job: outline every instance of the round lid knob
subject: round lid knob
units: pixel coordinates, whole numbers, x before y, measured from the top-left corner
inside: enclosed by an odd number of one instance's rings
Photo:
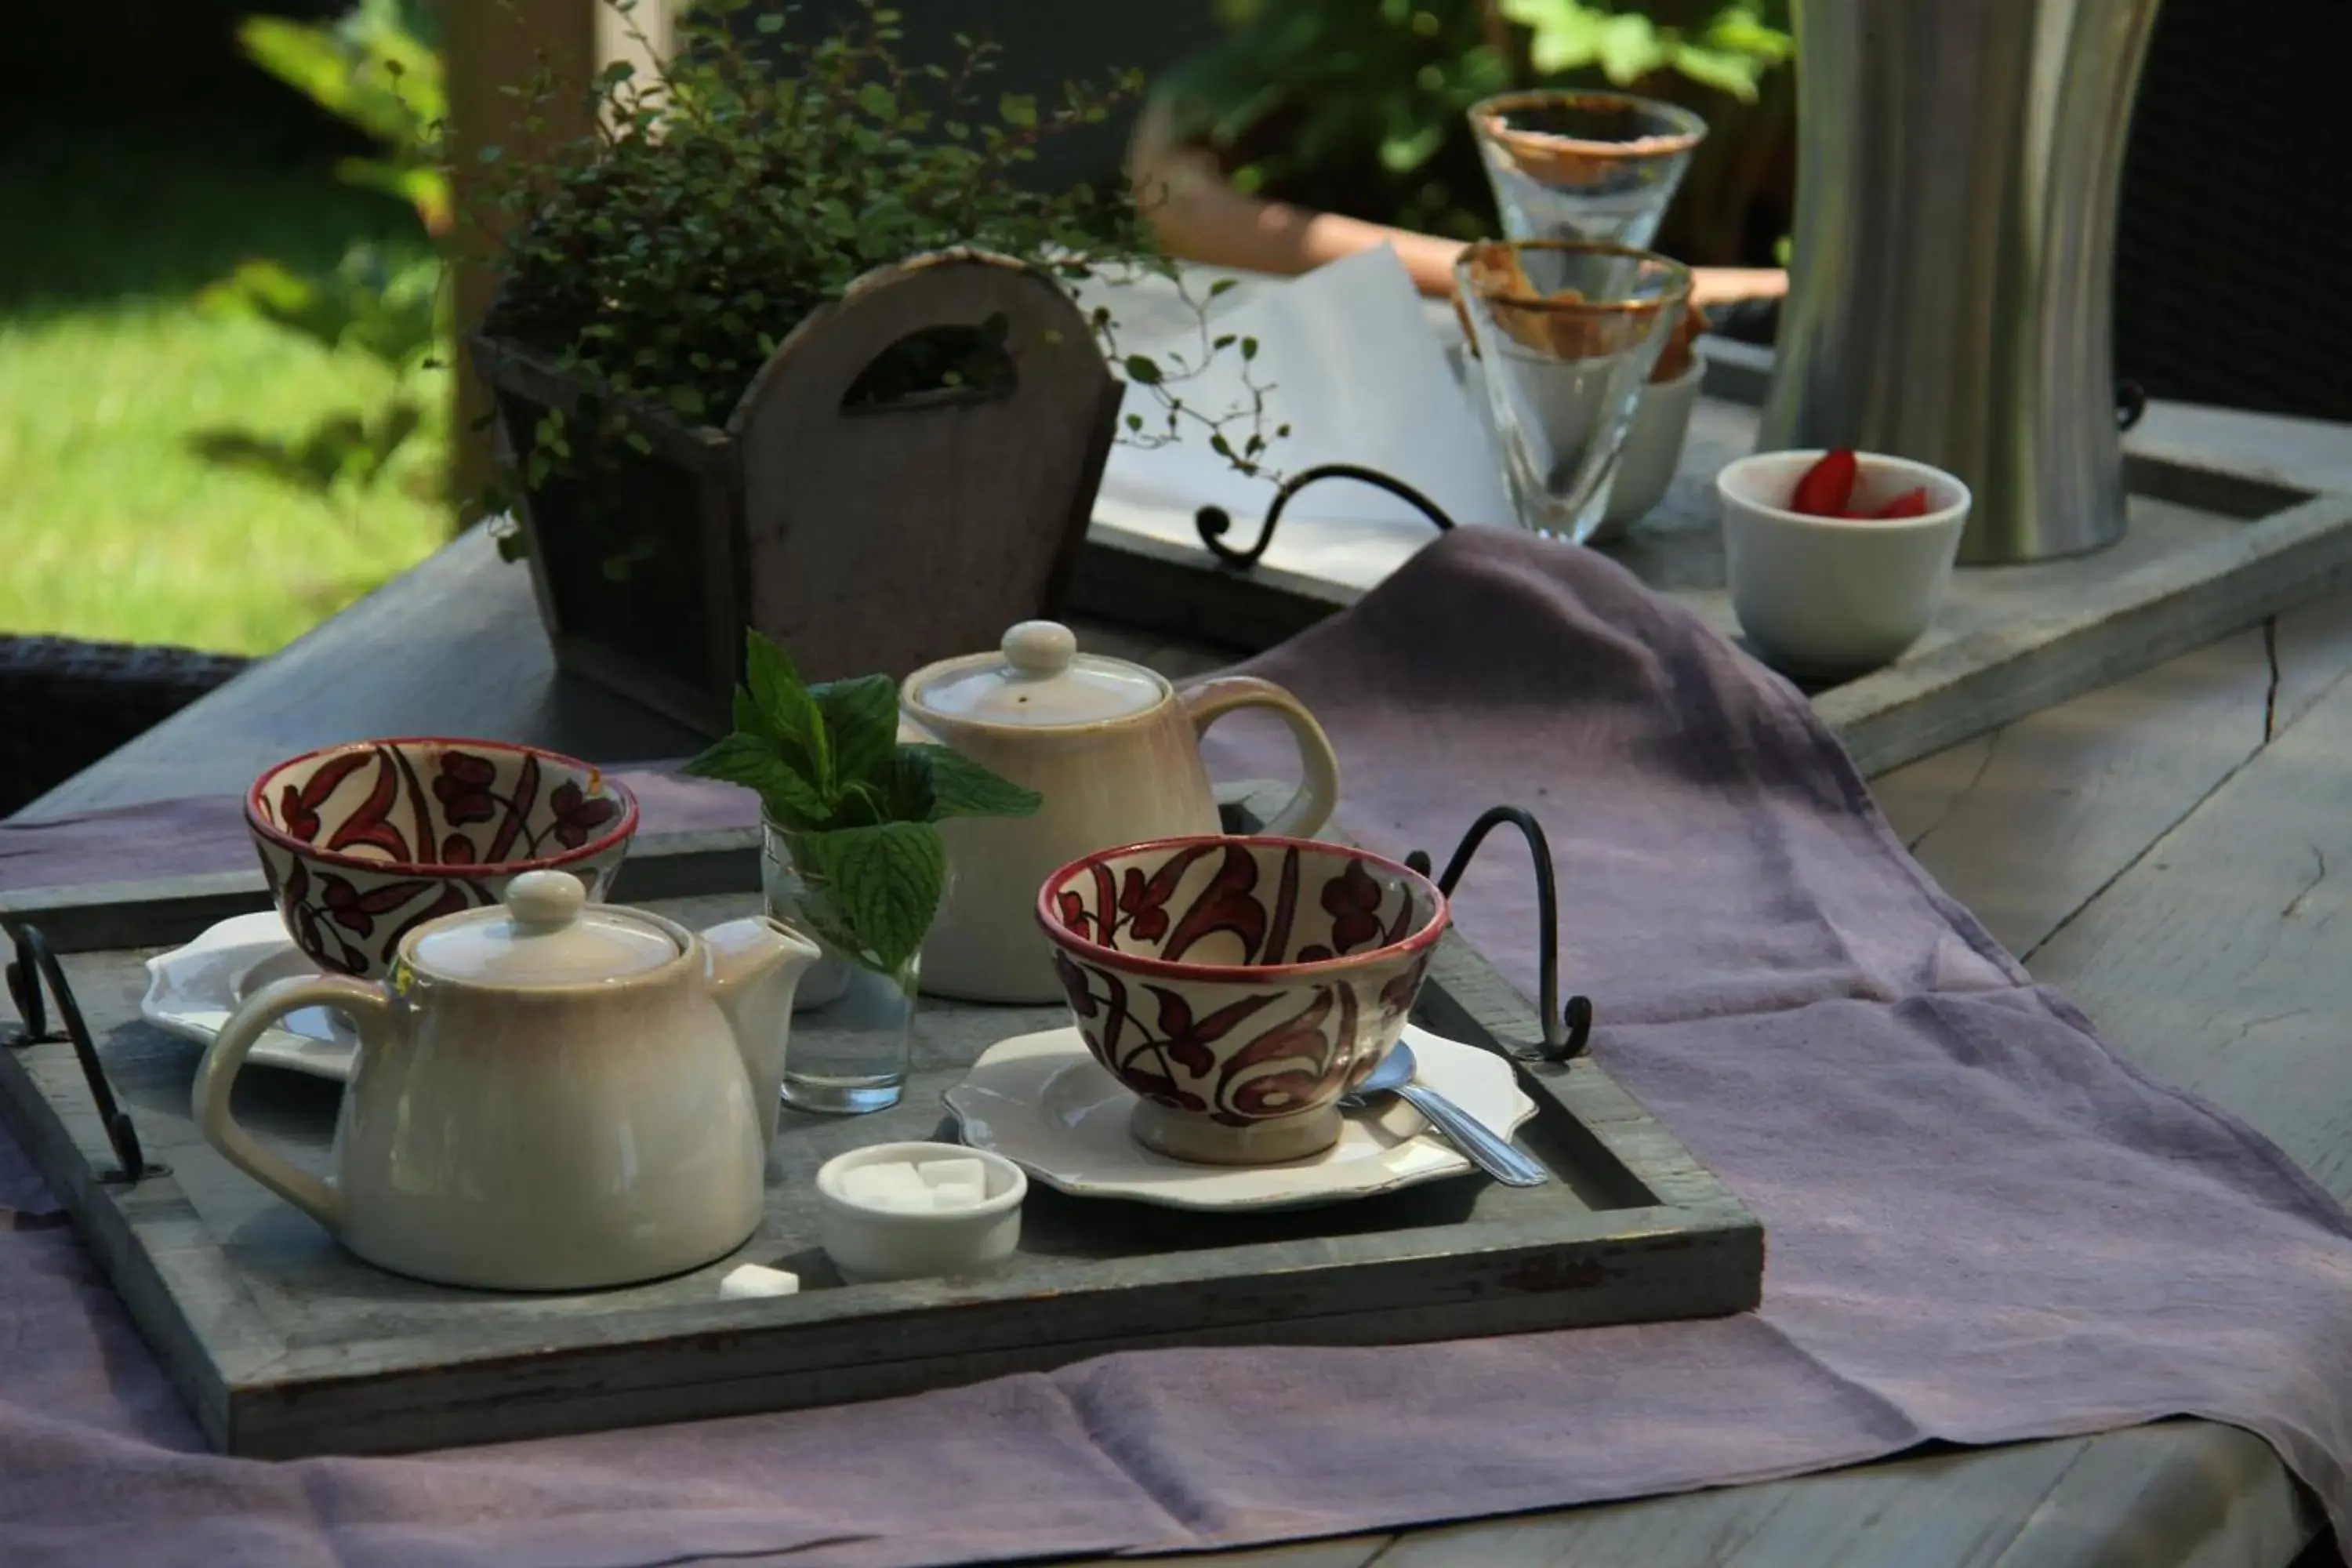
[[[919,720],[924,712],[990,725],[1062,727],[1106,722],[1135,715],[1169,700],[1169,684],[1146,668],[1114,658],[1078,653],[1076,635],[1064,624],[1042,619],[1017,623],[1002,636],[998,655],[980,654],[946,661],[918,672],[908,682],[910,702]]]
[[[683,949],[666,931],[628,910],[605,906],[587,907],[587,889],[579,878],[564,870],[543,869],[520,873],[508,884],[501,905],[440,918],[418,932],[412,950],[416,965],[427,973],[480,984],[534,986],[590,984],[645,973],[675,960]]]
[[[563,871],[541,870],[522,873],[510,881],[502,902],[518,928],[546,928],[565,926],[577,918],[586,903],[586,886],[576,877]]]
[[[1076,652],[1076,636],[1068,626],[1048,620],[1033,620],[1017,624],[1005,633],[1000,645],[1006,662],[1021,676],[1034,679],[1049,678],[1067,670]]]

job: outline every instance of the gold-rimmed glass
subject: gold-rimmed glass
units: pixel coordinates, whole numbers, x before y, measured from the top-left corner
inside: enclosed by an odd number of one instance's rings
[[[1693,280],[1687,268],[1667,258],[1633,247],[1580,241],[1483,241],[1466,247],[1455,266],[1456,300],[1502,453],[1514,507],[1519,523],[1536,532],[1584,543],[1602,523],[1615,468],[1643,388],[1688,303]]]
[[[1679,106],[1623,93],[1559,89],[1502,94],[1472,105],[1468,116],[1498,209],[1505,238],[1582,240],[1644,247],[1650,244],[1707,127],[1702,117]]]

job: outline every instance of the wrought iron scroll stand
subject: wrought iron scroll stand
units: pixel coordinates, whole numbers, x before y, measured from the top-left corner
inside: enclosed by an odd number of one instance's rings
[[[1452,519],[1423,492],[1401,480],[1373,469],[1351,464],[1328,464],[1308,468],[1285,480],[1276,492],[1254,544],[1243,551],[1224,542],[1234,521],[1223,508],[1210,505],[1197,510],[1195,528],[1204,546],[1223,566],[1244,573],[1254,567],[1268,549],[1283,511],[1294,496],[1311,483],[1327,479],[1345,479],[1373,486],[1398,497],[1422,511],[1440,531],[1450,531],[1456,526]]]
[[[14,956],[5,970],[7,990],[22,1022],[22,1031],[4,1042],[13,1049],[38,1044],[69,1043],[89,1086],[95,1107],[119,1163],[116,1169],[98,1171],[95,1179],[105,1184],[132,1184],[148,1176],[169,1174],[169,1166],[146,1160],[132,1122],[114,1097],[74,994],[55,955],[37,929],[25,925],[13,931]],[[43,992],[44,983],[55,1003],[63,1033],[50,1029]]]
[[[1507,821],[1520,829],[1535,861],[1540,938],[1539,961],[1539,1005],[1543,1035],[1541,1045],[1515,1051],[1519,1059],[1563,1065],[1584,1054],[1592,1025],[1593,1008],[1587,996],[1570,995],[1563,1006],[1559,994],[1557,889],[1551,853],[1539,822],[1525,809],[1508,805],[1493,807],[1481,816],[1463,837],[1444,872],[1432,879],[1450,898],[1471,861],[1492,829]],[[1433,860],[1425,851],[1416,850],[1406,857],[1406,866],[1424,876],[1431,876]]]

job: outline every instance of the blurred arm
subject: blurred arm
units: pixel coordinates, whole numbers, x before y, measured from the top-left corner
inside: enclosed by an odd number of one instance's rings
[[[1207,150],[1173,141],[1167,104],[1156,99],[1146,106],[1130,143],[1128,174],[1148,221],[1166,251],[1181,259],[1287,276],[1296,275],[1381,244],[1391,246],[1422,293],[1443,297],[1453,292],[1452,270],[1462,243],[1391,226],[1261,199],[1234,190]],[[1695,268],[1694,299],[1701,305],[1786,292],[1786,274],[1778,269]]]

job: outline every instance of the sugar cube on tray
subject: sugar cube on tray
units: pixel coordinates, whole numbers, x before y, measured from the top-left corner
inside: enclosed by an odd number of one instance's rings
[[[853,1167],[841,1173],[842,1191],[850,1201],[883,1211],[908,1213],[941,1212],[978,1206],[987,1196],[984,1165],[978,1159],[950,1158],[919,1162],[886,1162]]]
[[[746,1263],[730,1272],[720,1280],[719,1293],[721,1300],[743,1300],[797,1294],[800,1280],[795,1273]]]

